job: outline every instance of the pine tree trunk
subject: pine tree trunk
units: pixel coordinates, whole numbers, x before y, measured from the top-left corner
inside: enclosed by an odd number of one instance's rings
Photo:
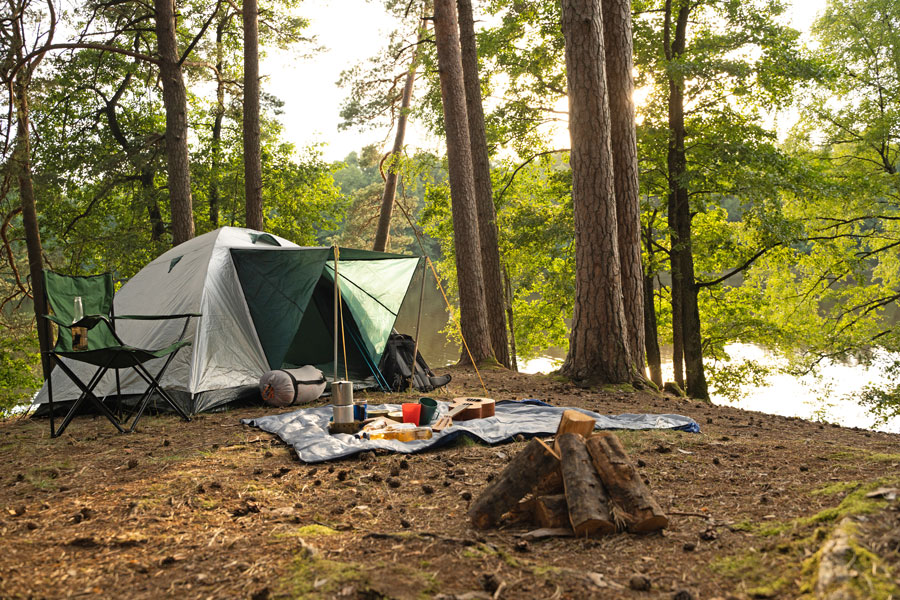
[[[46,305],[42,273],[43,265],[42,248],[31,167],[31,158],[29,112],[27,93],[27,80],[31,78],[26,72],[28,68],[21,68],[13,84],[14,96],[11,100],[15,103],[16,119],[16,136],[13,163],[16,170],[29,266],[34,311],[37,328],[43,374],[45,380],[51,376],[52,364],[45,353],[51,348],[51,332],[48,321],[43,317],[49,312]],[[18,27],[13,26],[15,42],[21,48],[21,41],[18,35]]]
[[[628,382],[632,381],[633,365],[630,355],[620,273],[612,156],[610,145],[610,118],[607,98],[602,21],[599,0],[562,0],[562,29],[564,34],[570,110],[571,159],[576,251],[576,293],[569,352],[560,372],[573,379],[606,382]]]
[[[637,151],[633,97],[633,44],[630,0],[602,0],[606,71],[609,91],[609,105],[611,124],[611,145],[614,163],[617,229],[623,296],[630,352],[636,373],[643,374],[645,370],[645,344],[643,271],[641,263],[641,233]]]
[[[661,366],[661,357],[658,339],[656,314],[654,304],[654,285],[652,276],[644,276],[644,309],[645,315],[644,322],[647,360],[649,368],[651,382],[652,380],[661,390],[663,386],[663,382]]]
[[[484,274],[488,321],[494,353],[498,361],[507,369],[511,366],[504,311],[504,298],[499,253],[498,230],[491,183],[490,162],[487,145],[482,97],[481,93],[473,12],[471,0],[458,0],[461,53],[465,86],[466,102],[480,236],[482,268]]]
[[[221,201],[219,186],[219,171],[221,167],[221,137],[222,127],[225,111],[225,84],[222,72],[224,65],[224,32],[230,18],[226,16],[219,21],[216,28],[215,46],[216,50],[216,105],[214,111],[214,119],[212,129],[212,136],[210,157],[211,167],[208,206],[209,204],[209,221],[213,228],[219,228]]]
[[[157,41],[160,64],[160,76],[163,87],[163,101],[166,113],[166,144],[168,183],[172,224],[173,245],[180,244],[194,237],[194,230],[188,145],[188,134],[186,96],[182,70],[178,57],[175,23],[174,0],[154,0]]]
[[[669,225],[674,234],[672,242],[672,269],[673,325],[675,344],[673,357],[677,383],[680,361],[678,344],[680,340],[686,372],[686,391],[689,396],[704,399],[709,398],[703,363],[699,311],[697,298],[698,290],[695,283],[691,239],[691,217],[689,197],[686,181],[687,167],[685,147],[685,136],[683,79],[671,73],[669,77],[669,121],[670,135],[667,161],[669,186]],[[678,12],[674,38],[671,47],[667,49],[670,60],[675,60],[685,52],[686,34],[690,5],[686,4],[681,6]]]
[[[416,73],[420,46],[425,29],[425,25],[422,21],[417,38],[417,46],[407,73],[401,99],[401,105],[397,123],[397,129],[393,146],[388,162],[389,166],[382,198],[380,212],[373,247],[375,251],[385,251],[388,245],[393,207],[398,181],[397,166],[396,162],[402,151],[404,142],[409,110]]]
[[[245,188],[245,221],[248,228],[262,231],[264,228],[262,194],[260,137],[260,96],[258,42],[258,7],[257,0],[244,0],[242,13],[244,37],[244,51],[243,137]]]
[[[487,318],[477,214],[468,127],[456,8],[454,0],[436,0],[434,7],[434,24],[447,146],[448,164],[452,209],[462,333],[475,362],[494,358]],[[468,363],[468,354],[463,351],[460,363]]]

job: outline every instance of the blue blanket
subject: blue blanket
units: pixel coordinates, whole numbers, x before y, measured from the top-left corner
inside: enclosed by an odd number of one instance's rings
[[[520,434],[528,437],[552,435],[556,432],[562,413],[568,408],[552,406],[536,400],[502,401],[497,403],[494,417],[459,422],[439,433],[435,433],[431,439],[402,442],[395,440],[363,440],[347,434],[328,434],[328,427],[332,414],[332,406],[308,408],[282,414],[241,420],[246,424],[276,435],[295,449],[300,460],[307,463],[317,463],[350,456],[362,452],[381,448],[394,452],[411,454],[442,446],[464,435],[481,442],[492,444],[508,441]],[[696,433],[700,431],[699,425],[689,417],[673,414],[633,414],[605,415],[581,409],[575,409],[596,419],[596,429],[612,430],[623,429],[637,430],[666,429]],[[371,409],[400,410],[399,404],[370,405]],[[449,407],[448,403],[439,402],[438,415],[446,413]]]

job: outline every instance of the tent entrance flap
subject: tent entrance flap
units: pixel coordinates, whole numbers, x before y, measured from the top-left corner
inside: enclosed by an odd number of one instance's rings
[[[299,248],[272,252],[250,249],[232,250],[235,267],[257,335],[271,369],[286,368],[307,364],[315,365],[329,376],[334,373],[333,356],[334,281],[333,252],[331,248]],[[351,379],[358,381],[379,375],[377,367],[420,258],[356,250],[340,250],[340,277],[347,369]],[[344,347],[339,349],[339,375],[343,376]]]

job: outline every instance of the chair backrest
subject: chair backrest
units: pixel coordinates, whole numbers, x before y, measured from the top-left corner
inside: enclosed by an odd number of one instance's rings
[[[112,275],[108,273],[94,276],[75,276],[61,275],[45,269],[44,274],[45,292],[49,306],[55,316],[63,321],[74,322],[75,312],[74,306],[76,297],[82,297],[83,315],[103,315],[110,316],[112,312],[114,291]],[[88,349],[96,349],[116,345],[117,342],[105,322],[100,322],[88,332]],[[69,331],[60,329],[54,350],[61,352],[72,352],[72,337]]]

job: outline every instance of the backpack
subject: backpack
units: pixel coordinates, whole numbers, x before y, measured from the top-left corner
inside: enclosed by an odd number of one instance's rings
[[[392,333],[389,337],[379,368],[387,382],[393,391],[405,391],[409,386],[410,377],[414,387],[421,392],[428,392],[445,385],[451,380],[451,375],[438,376],[430,369],[420,353],[416,353],[415,362],[415,372],[411,373],[410,368],[413,363],[413,354],[415,350],[415,340],[409,335],[396,333]]]

